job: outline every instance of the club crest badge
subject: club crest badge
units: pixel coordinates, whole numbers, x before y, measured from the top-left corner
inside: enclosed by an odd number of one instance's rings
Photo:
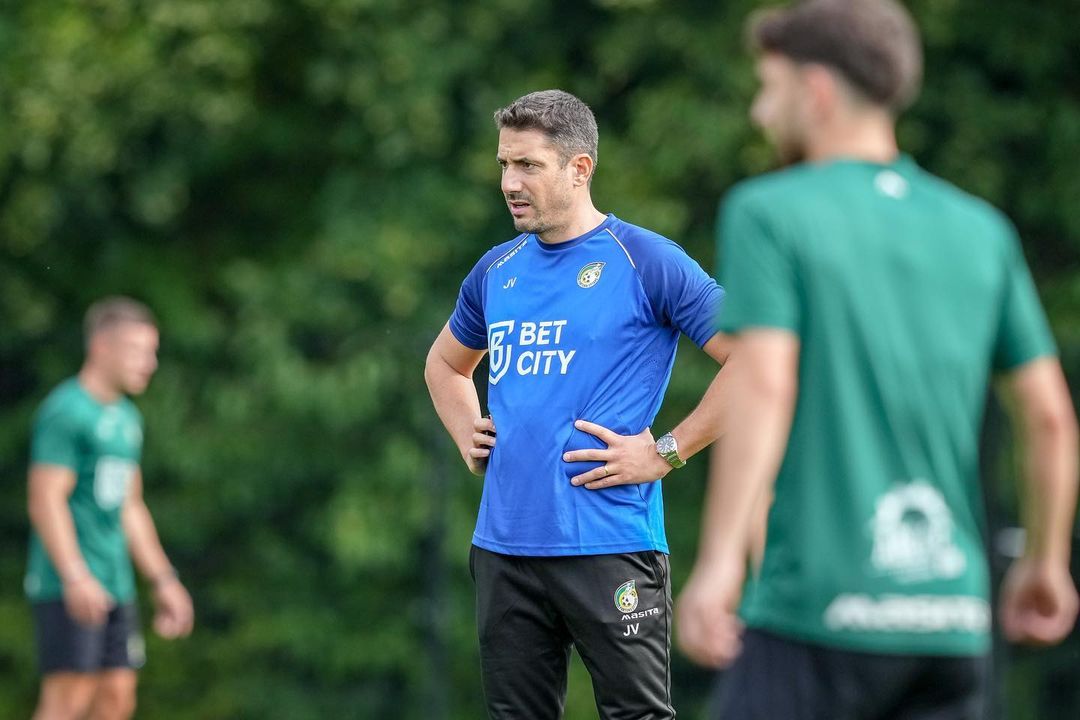
[[[636,588],[636,582],[633,580],[628,580],[619,586],[614,593],[614,602],[616,607],[620,612],[627,613],[633,612],[637,608],[639,600]]]
[[[594,262],[586,265],[580,270],[577,279],[578,285],[583,288],[590,288],[594,286],[600,278],[603,268],[606,263],[602,262]]]

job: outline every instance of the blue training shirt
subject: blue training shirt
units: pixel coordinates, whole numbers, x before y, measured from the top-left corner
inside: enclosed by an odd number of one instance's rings
[[[557,556],[668,550],[660,482],[593,490],[573,486],[569,479],[601,464],[563,462],[564,451],[606,447],[602,441],[573,427],[575,419],[589,420],[622,435],[637,434],[652,424],[669,381],[680,330],[701,347],[713,336],[724,291],[675,242],[609,215],[599,227],[566,243],[546,244],[528,233],[488,251],[464,280],[449,326],[455,337],[468,348],[489,350],[489,407],[498,439],[489,459],[473,544],[496,553],[531,556]]]

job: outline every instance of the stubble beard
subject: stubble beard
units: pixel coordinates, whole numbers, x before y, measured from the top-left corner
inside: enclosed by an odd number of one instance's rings
[[[778,100],[772,110],[759,118],[755,118],[755,122],[772,148],[778,167],[785,167],[803,162],[807,156],[805,131],[800,119],[799,107],[794,98],[789,95]]]
[[[521,232],[535,234],[539,235],[550,230],[550,226],[546,224],[546,220],[542,214],[537,212],[534,218],[514,218],[514,224],[516,231]]]
[[[783,114],[785,121],[782,126],[775,128],[772,140],[781,167],[793,165],[804,162],[808,157],[806,133],[804,126],[800,123],[796,106],[788,106]]]
[[[533,211],[533,216],[529,218],[513,218],[515,229],[519,232],[530,233],[540,237],[550,233],[556,232],[568,222],[572,205],[572,196],[568,190],[562,189],[553,193],[549,193],[545,209],[541,209],[535,203],[535,196],[521,197],[528,201]]]
[[[532,231],[539,236],[556,233],[564,229],[571,221],[572,198],[570,193],[566,192],[553,201],[546,212],[537,214],[536,224],[544,226]]]
[[[785,167],[805,162],[807,155],[805,143],[793,133],[784,134],[778,133],[772,135],[770,139],[773,145],[778,163],[781,167]]]

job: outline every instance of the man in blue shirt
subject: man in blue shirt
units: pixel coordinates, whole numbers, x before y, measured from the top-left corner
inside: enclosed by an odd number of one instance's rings
[[[430,349],[425,374],[435,407],[472,473],[486,477],[470,562],[476,586],[483,683],[491,718],[558,718],[562,712],[570,647],[573,643],[591,674],[600,717],[671,718],[669,654],[671,606],[660,479],[717,437],[724,381],[718,374],[698,411],[655,441],[650,428],[669,381],[680,331],[721,363],[727,358],[727,340],[714,329],[724,292],[676,243],[595,209],[589,190],[597,159],[597,126],[590,108],[571,94],[552,90],[528,94],[496,113],[503,194],[520,235],[486,252],[465,279],[453,315]],[[483,417],[472,376],[485,352],[489,353],[489,417]]]

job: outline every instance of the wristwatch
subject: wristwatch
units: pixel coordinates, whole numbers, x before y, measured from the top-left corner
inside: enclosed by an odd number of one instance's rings
[[[656,440],[656,450],[658,454],[674,468],[682,468],[686,463],[679,455],[677,441],[671,433],[666,433]]]

